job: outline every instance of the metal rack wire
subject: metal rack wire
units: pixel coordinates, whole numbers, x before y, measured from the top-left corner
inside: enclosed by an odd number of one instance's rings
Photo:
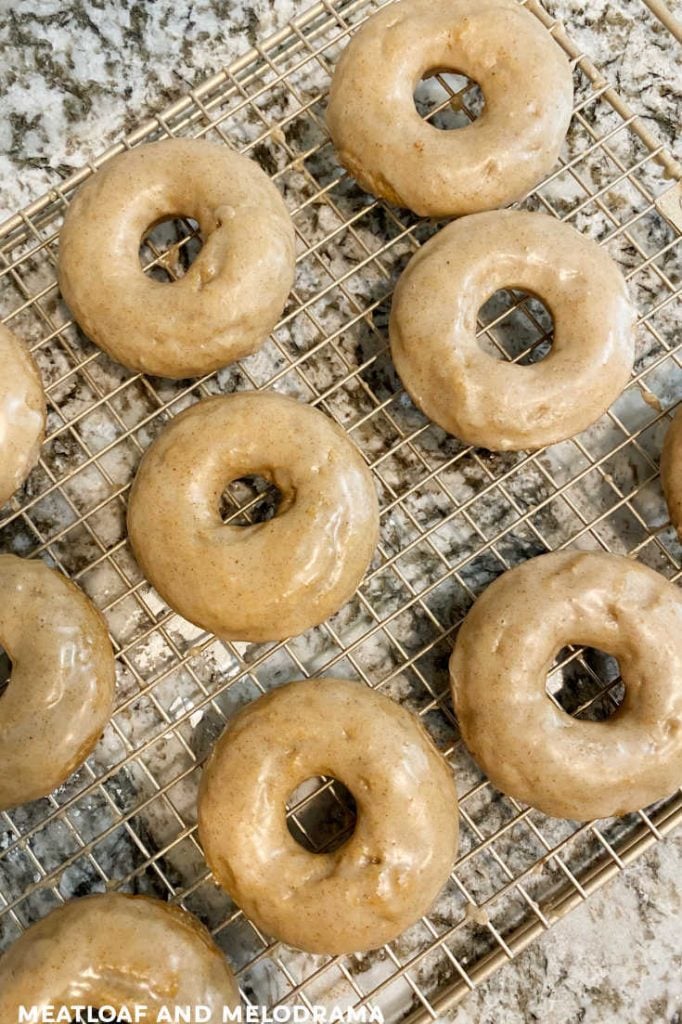
[[[55,564],[83,587],[105,613],[117,651],[118,705],[112,723],[86,765],[51,797],[0,816],[0,949],[50,908],[75,895],[111,889],[146,892],[181,903],[205,921],[237,970],[244,998],[258,1004],[302,1003],[381,1008],[389,1021],[434,1019],[682,820],[682,794],[625,819],[584,824],[554,821],[492,790],[459,741],[448,693],[447,660],[454,632],[473,600],[495,575],[533,554],[569,545],[617,551],[638,558],[677,581],[682,551],[667,518],[658,480],[658,455],[671,410],[682,389],[674,305],[679,296],[680,195],[677,164],[558,25],[534,0],[525,3],[565,49],[575,69],[576,107],[563,161],[522,205],[558,216],[600,241],[623,267],[639,309],[638,357],[631,385],[601,421],[573,440],[536,453],[497,454],[469,448],[423,419],[403,393],[387,354],[386,323],[392,285],[411,254],[438,227],[365,196],[336,163],[323,118],[330,69],[353,28],[380,4],[371,0],[325,0],[143,125],[93,163],[0,226],[0,308],[4,321],[31,345],[48,388],[49,427],[40,465],[0,516],[2,548]],[[201,760],[236,708],[286,679],[327,674],[356,676],[407,704],[423,721],[454,766],[461,798],[462,842],[458,864],[431,914],[394,943],[372,954],[345,958],[310,956],[269,942],[211,882],[196,838],[195,803]],[[284,644],[226,644],[194,628],[168,609],[138,572],[124,534],[126,496],[140,455],[168,418],[203,396],[247,388],[276,388],[317,405],[346,428],[373,469],[382,508],[382,538],[374,563],[354,600],[324,625]],[[55,274],[59,225],[74,190],[99,164],[127,146],[174,135],[203,136],[231,145],[259,160],[283,191],[299,237],[297,282],[281,321],[261,353],[202,380],[174,382],[134,375],[113,363],[80,334],[58,296]],[[551,339],[551,320],[535,299],[502,292],[482,309],[480,342],[503,358],[527,361],[542,357]],[[620,697],[618,668],[588,650],[561,651],[547,691],[573,713],[603,717]],[[336,842],[353,823],[336,782],[323,779],[293,801],[290,827],[312,849]],[[475,115],[475,98],[467,81],[440,74],[417,97],[430,119]],[[197,237],[186,221],[168,252],[147,240],[148,271],[174,279]],[[248,480],[225,494],[225,518],[262,516],[264,498]],[[322,806],[336,810],[326,834],[315,824]]]

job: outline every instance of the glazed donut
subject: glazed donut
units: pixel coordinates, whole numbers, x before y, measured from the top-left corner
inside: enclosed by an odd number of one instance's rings
[[[4,503],[23,483],[38,459],[45,429],[46,403],[40,375],[32,357],[19,341],[4,325],[0,324],[0,364],[2,368],[2,376],[0,380],[0,449],[2,456],[0,463],[0,505]]]
[[[358,683],[330,678],[288,683],[245,707],[234,718],[214,748],[202,777],[198,808],[199,833],[207,861],[217,881],[260,929],[291,945],[310,952],[336,954],[370,950],[390,941],[425,914],[445,882],[454,863],[458,838],[458,800],[451,772],[416,717],[392,700]],[[356,799],[357,820],[353,836],[334,852],[309,853],[288,832],[285,813],[286,800],[303,781],[320,774],[343,781]]]
[[[389,326],[392,357],[406,390],[422,411],[444,429],[468,443],[494,450],[536,449],[569,438],[591,425],[619,395],[629,379],[634,359],[634,313],[623,276],[603,249],[562,222],[543,214],[518,211],[497,211],[461,218],[435,235],[413,256],[395,288]],[[501,361],[486,353],[476,341],[476,321],[479,308],[500,288],[520,288],[540,297],[554,316],[554,339],[550,353],[540,362],[525,366]]]
[[[378,538],[378,503],[371,475],[360,454],[345,433],[318,410],[276,393],[247,392],[203,400],[174,418],[144,456],[129,499],[128,526],[131,543],[141,569],[167,603],[189,621],[225,639],[260,642],[281,639],[300,633],[330,617],[353,595],[372,557]],[[282,494],[277,516],[270,521],[241,527],[223,523],[219,509],[220,496],[229,482],[254,473],[274,483]]]
[[[682,406],[681,404],[666,434],[661,456],[661,479],[671,521],[682,540]]]
[[[176,1006],[206,1006],[210,1012],[210,1021],[219,1024],[223,1019],[223,1006],[239,1007],[239,992],[231,970],[208,932],[192,914],[153,898],[107,893],[78,899],[59,907],[26,931],[0,960],[0,1019],[5,1024],[18,1021],[19,1007],[53,1007],[55,1014],[66,1008],[77,1018],[76,1007],[82,1015],[88,1007],[126,1012],[143,1005],[149,1013],[148,1020],[154,1021],[163,1008],[169,1021]]]
[[[425,217],[460,215],[495,208],[523,197],[555,165],[571,118],[573,97],[572,76],[567,58],[538,20],[514,0],[405,0],[385,6],[359,29],[339,60],[332,79],[327,116],[328,127],[340,160],[365,190]],[[438,70],[457,71],[477,81],[485,97],[485,109],[476,122],[452,131],[441,131],[421,118],[412,97],[419,80]]]
[[[581,821],[625,814],[669,795],[682,781],[682,592],[673,584],[643,564],[612,554],[565,551],[536,557],[507,572],[490,585],[473,606],[459,632],[450,664],[452,691],[462,738],[477,762],[498,789],[553,816]],[[601,722],[578,720],[554,705],[545,692],[547,673],[558,651],[569,643],[595,647],[617,657],[626,689],[624,702],[610,718]]]
[[[60,238],[59,281],[62,295],[85,334],[114,359],[133,370],[177,379],[205,374],[254,352],[263,342],[283,309],[294,275],[294,233],[290,217],[275,186],[256,163],[220,145],[203,140],[175,139],[141,146],[108,160],[79,190],[66,215]],[[141,239],[155,223],[183,214],[198,222],[204,247],[184,276],[170,285],[147,277],[138,262]]]
[[[13,663],[9,684],[0,701],[0,811],[48,795],[82,763],[94,747],[113,711],[115,668],[113,652],[103,617],[74,583],[42,563],[3,553],[0,557],[0,641]]]

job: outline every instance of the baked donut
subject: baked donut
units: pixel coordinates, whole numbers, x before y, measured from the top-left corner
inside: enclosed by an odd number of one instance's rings
[[[465,217],[447,226],[424,245],[412,258],[395,288],[389,326],[391,349],[395,366],[408,393],[423,412],[445,430],[468,443],[494,450],[536,449],[571,437],[591,425],[619,395],[629,379],[634,359],[634,313],[622,273],[602,248],[564,223],[543,214],[520,211],[496,211]],[[510,364],[485,353],[476,340],[476,321],[479,308],[500,288],[519,288],[540,297],[554,316],[554,338],[550,354],[533,365]]]
[[[63,296],[84,333],[114,359],[133,370],[170,378],[189,377],[207,373],[256,351],[277,321],[294,279],[294,227],[278,190],[257,164],[223,146],[203,140],[175,139],[139,146],[106,162],[79,190],[66,215],[60,237],[59,282]],[[181,215],[197,220],[204,245],[185,276],[169,285],[146,276],[138,262],[141,239],[156,223]]]
[[[0,1021],[18,1021],[18,1007],[54,1007],[55,1016],[66,1008],[76,1020],[90,1008],[121,1013],[145,1006],[147,1020],[154,1021],[163,1009],[167,1020],[175,1020],[174,1009],[181,1006],[205,1006],[211,1015],[200,1019],[218,1024],[223,1021],[223,1007],[238,1008],[240,995],[232,972],[206,929],[193,915],[159,900],[141,896],[110,894],[86,897],[66,903],[29,928],[0,959]]]
[[[115,664],[107,629],[100,613],[73,583],[41,562],[3,553],[0,557],[0,641],[13,663],[8,687],[0,699],[0,811],[48,795],[82,763],[94,747],[113,711]]]
[[[460,629],[450,664],[452,691],[462,738],[477,762],[498,789],[551,815],[580,821],[625,814],[669,795],[682,781],[682,592],[652,569],[619,555],[566,551],[535,557],[497,578],[476,602]],[[556,654],[568,643],[595,647],[617,657],[626,690],[623,704],[604,722],[578,720],[556,706],[545,693],[546,676]]]
[[[191,622],[225,639],[260,642],[281,639],[300,633],[330,617],[353,595],[372,557],[378,538],[378,501],[369,469],[346,433],[318,410],[276,393],[248,392],[202,400],[173,419],[142,459],[129,501],[128,528],[133,550],[143,572],[168,604]],[[223,523],[219,509],[220,496],[229,482],[252,473],[273,482],[282,494],[277,516],[270,521],[243,527]]]
[[[567,58],[538,20],[514,0],[403,0],[386,6],[363,24],[344,51],[333,73],[326,121],[340,161],[367,191],[423,216],[436,217],[459,215],[495,208],[523,197],[555,165],[571,118],[573,98],[572,75]],[[485,108],[478,120],[463,128],[443,132],[420,117],[412,94],[421,79],[439,70],[459,72],[478,82],[484,95]]]
[[[358,683],[332,678],[288,683],[245,707],[233,718],[212,752],[201,781],[198,809],[199,835],[213,876],[260,929],[293,946],[315,953],[339,954],[374,949],[391,940],[426,913],[448,877],[456,856],[458,836],[458,801],[452,773],[416,717],[389,698]],[[311,853],[298,844],[286,828],[285,801],[302,782],[317,775],[331,776],[347,785],[357,804],[357,821],[352,838],[333,852]]]
[[[661,479],[671,521],[682,540],[682,406],[681,404],[666,434],[661,456]]]
[[[0,505],[4,503],[23,483],[38,459],[45,429],[46,409],[45,397],[39,372],[32,357],[14,335],[4,325],[0,324],[0,365],[2,369],[0,384]]]

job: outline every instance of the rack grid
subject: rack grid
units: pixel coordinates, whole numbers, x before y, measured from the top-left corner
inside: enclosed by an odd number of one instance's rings
[[[679,166],[566,33],[535,0],[524,3],[563,47],[573,65],[577,103],[561,164],[519,205],[558,217],[599,241],[622,266],[639,311],[636,368],[628,389],[596,425],[570,441],[537,452],[493,453],[464,445],[426,420],[410,403],[390,363],[386,326],[392,287],[411,254],[440,227],[366,196],[337,164],[323,121],[330,70],[354,28],[382,4],[376,0],[322,0],[278,33],[144,123],[115,146],[0,226],[0,310],[4,322],[31,346],[46,385],[50,418],[41,460],[24,487],[0,513],[2,548],[55,565],[83,588],[105,614],[117,654],[117,707],[112,722],[87,763],[51,797],[0,815],[0,950],[57,904],[84,893],[114,890],[149,893],[182,904],[206,923],[236,969],[245,1001],[272,1007],[293,1002],[382,1009],[387,1021],[433,1020],[682,821],[682,793],[622,819],[579,824],[551,819],[496,792],[473,764],[459,738],[448,692],[447,661],[456,629],[478,593],[499,573],[535,554],[568,546],[615,551],[643,561],[674,581],[679,580],[682,550],[667,517],[657,473],[661,442],[682,388],[681,351],[676,331],[681,220]],[[454,768],[461,800],[461,848],[450,881],[429,916],[381,951],[350,957],[316,957],[270,942],[211,881],[197,841],[195,804],[201,761],[236,709],[284,681],[317,675],[353,676],[399,700],[419,716]],[[126,541],[126,498],[140,455],[170,417],[206,395],[272,387],[317,406],[347,429],[373,471],[381,504],[381,539],[374,562],[354,599],[327,623],[287,642],[261,645],[222,642],[188,624],[167,607],[140,574]],[[133,374],[112,362],[80,333],[60,299],[55,276],[60,221],[75,189],[102,163],[125,148],[168,136],[208,137],[259,160],[283,193],[297,229],[297,281],[281,320],[261,352],[200,380],[170,381]],[[479,343],[500,357],[527,363],[543,356],[551,343],[551,318],[536,298],[499,292],[481,310]],[[572,647],[561,652],[548,680],[548,696],[576,715],[605,717],[623,697],[617,665],[601,653]],[[343,787],[323,778],[293,795],[289,827],[313,850],[339,843],[353,823]],[[437,74],[419,87],[416,100],[423,114],[444,130],[475,116],[481,99],[474,84],[457,75]],[[149,273],[170,281],[182,273],[200,241],[193,223],[181,220],[154,231],[141,251]],[[249,478],[225,490],[225,521],[247,521],[273,514],[272,495]]]

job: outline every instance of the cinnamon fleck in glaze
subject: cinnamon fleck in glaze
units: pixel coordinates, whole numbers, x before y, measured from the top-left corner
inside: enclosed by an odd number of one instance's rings
[[[5,326],[0,324],[0,364],[2,371],[0,378],[0,504],[4,503],[22,484],[38,459],[45,429],[46,403],[39,372],[31,356],[19,341]]]
[[[67,213],[60,237],[59,282],[63,296],[84,332],[113,358],[132,369],[173,379],[207,373],[256,351],[280,316],[294,277],[294,230],[283,200],[272,182],[255,162],[221,145],[197,139],[174,139],[137,147],[106,162],[79,190]],[[166,284],[146,276],[139,263],[139,248],[144,233],[157,222],[181,215],[197,220],[204,245],[185,276]]]
[[[354,593],[373,555],[378,536],[378,503],[371,475],[357,448],[342,430],[318,410],[276,393],[247,392],[203,400],[174,418],[145,454],[135,480],[129,503],[128,528],[133,549],[142,570],[168,604],[187,619],[223,638],[259,642],[293,636],[333,615]],[[223,523],[219,508],[221,494],[229,482],[252,473],[274,482],[282,495],[277,516],[269,521],[241,527]]]
[[[3,553],[0,557],[0,640],[12,661],[12,672],[8,687],[0,699],[0,811],[50,794],[88,757],[113,711],[115,669],[113,652],[104,620],[88,599],[73,583],[41,562]]]
[[[425,914],[447,879],[455,858],[458,838],[458,802],[451,771],[416,717],[395,702],[359,683],[333,679],[319,679],[287,684],[247,706],[234,718],[215,747],[204,772],[199,796],[199,832],[212,874],[259,927],[290,945],[312,952],[339,954],[376,948],[391,940]],[[285,815],[286,798],[305,780],[321,774],[343,781],[356,799],[357,819],[354,833],[344,845],[331,853],[309,853],[288,832]]]
[[[682,539],[682,404],[678,410],[666,434],[661,457],[661,479],[671,521]]]
[[[460,630],[450,664],[453,698],[463,739],[479,765],[500,790],[553,816],[582,820],[625,814],[669,795],[682,781],[682,591],[658,573],[628,558],[604,553],[565,551],[535,557],[498,577],[475,603]],[[625,688],[625,700],[610,718],[602,722],[578,720],[556,706],[545,693],[546,676],[558,651],[570,643],[600,648],[618,659]]]
[[[340,161],[367,191],[427,217],[459,215],[498,207],[523,197],[555,164],[570,121],[573,96],[571,69],[564,53],[536,18],[514,0],[402,0],[379,11],[356,32],[337,63],[331,85],[327,122]],[[464,73],[479,84],[485,97],[485,110],[472,125],[443,132],[421,118],[415,107],[413,93],[420,80],[436,69]]]
[[[0,1020],[5,1024],[18,1021],[18,1006],[113,1007],[117,1010],[146,1006],[153,1021],[161,1010],[171,1011],[177,1006],[208,1006],[210,1024],[223,1022],[223,1007],[237,1008],[240,996],[232,971],[205,928],[191,914],[152,898],[114,894],[91,896],[69,902],[29,928],[0,960]]]

